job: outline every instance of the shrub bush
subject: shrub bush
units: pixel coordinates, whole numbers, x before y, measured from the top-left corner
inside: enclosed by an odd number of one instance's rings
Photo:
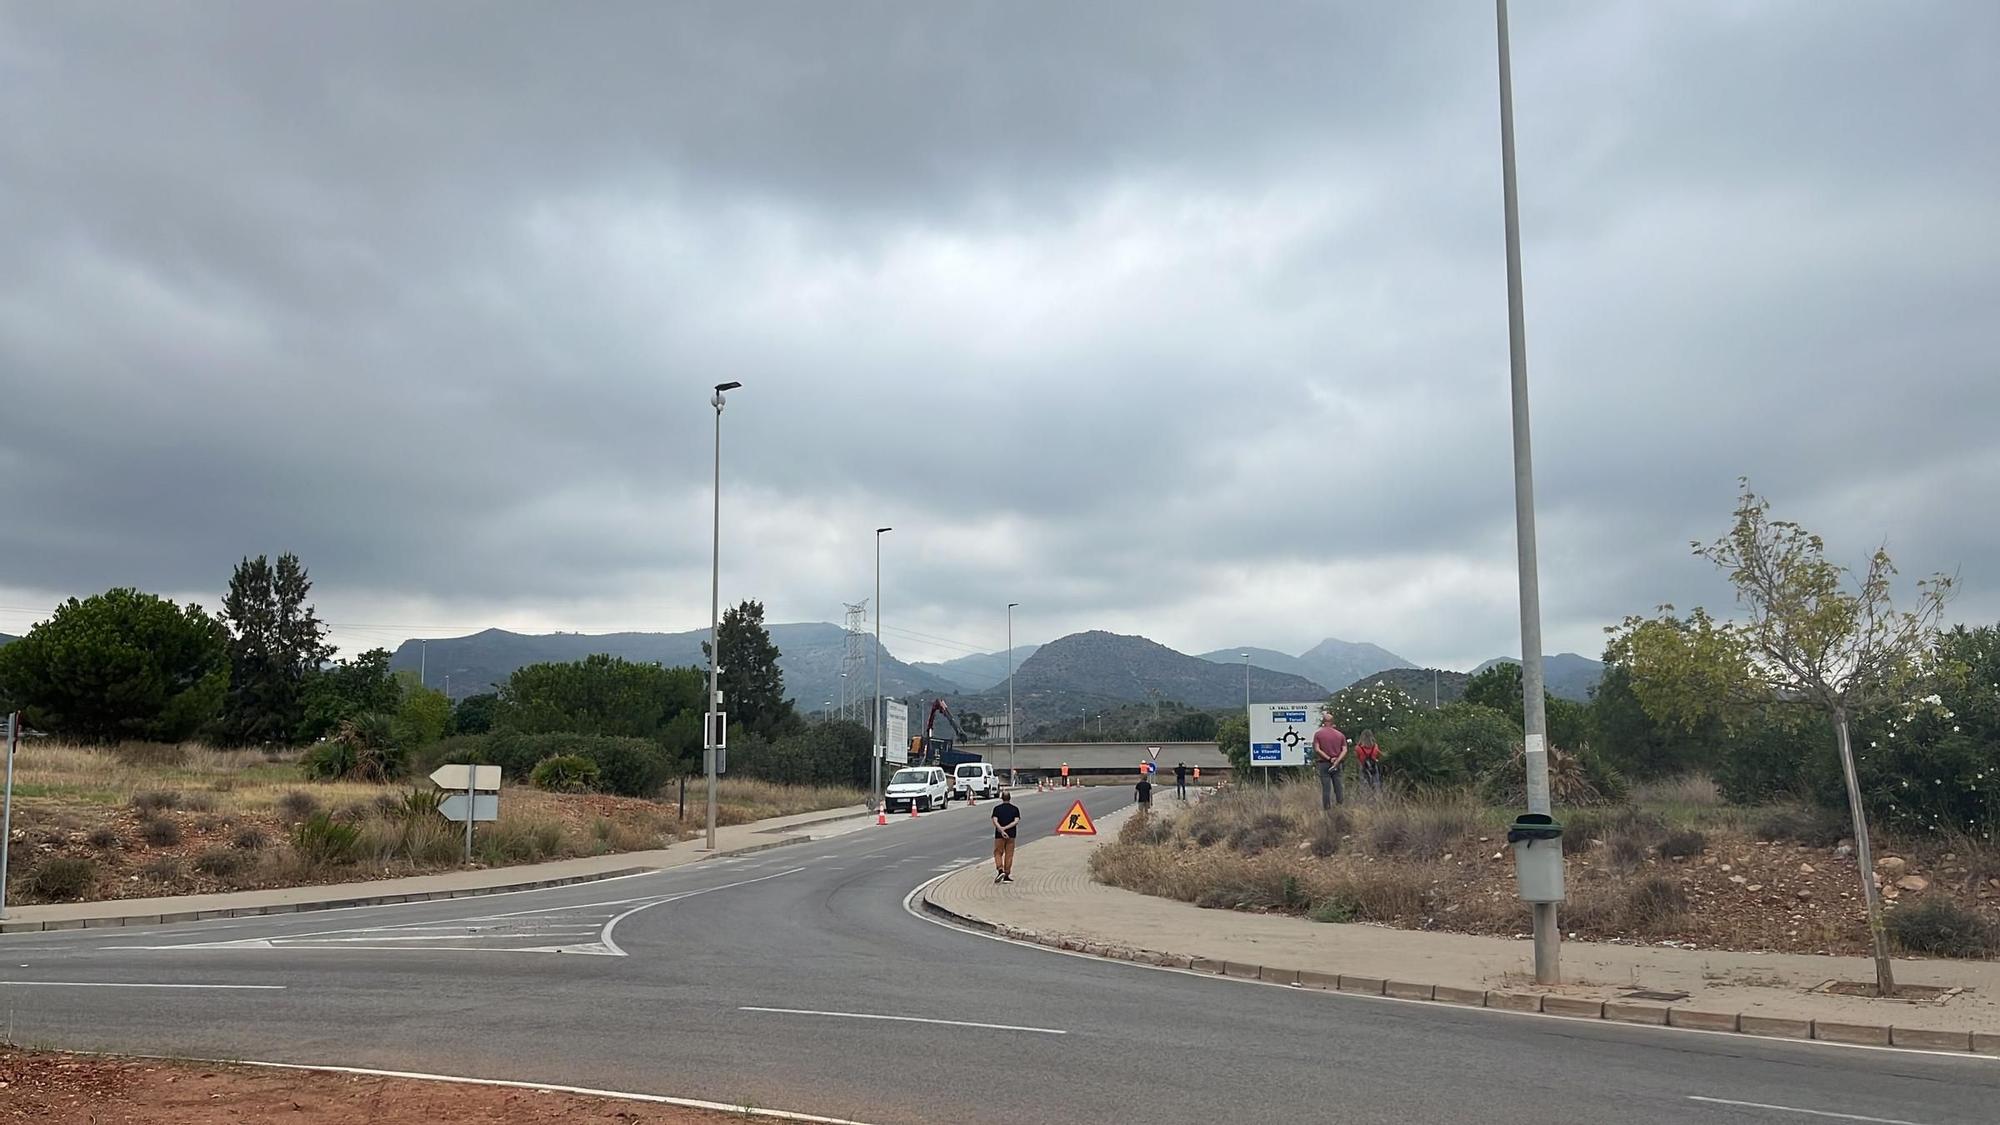
[[[337,820],[323,811],[313,813],[292,828],[291,842],[302,859],[311,867],[342,865],[352,862],[358,856],[361,828],[358,824]]]
[[[475,839],[475,849],[481,860],[491,865],[534,862],[557,856],[563,853],[564,833],[561,824],[553,821],[522,819],[502,819],[489,826]]]
[[[283,818],[292,822],[304,821],[320,811],[321,804],[318,798],[311,793],[301,790],[291,790],[284,794],[277,802],[278,809]]]
[[[448,762],[499,765],[508,777],[531,780],[536,765],[550,757],[581,756],[598,766],[598,789],[617,795],[654,798],[672,774],[672,762],[658,744],[644,739],[593,735],[500,733],[474,738],[454,738],[441,741],[437,747],[452,747],[455,751],[437,759],[437,764]]]
[[[217,807],[217,802],[212,794],[203,792],[184,794],[179,807],[187,812],[202,813],[213,813]]]
[[[1562,819],[1563,827],[1561,846],[1565,856],[1577,855],[1587,852],[1591,846],[1603,837],[1607,817],[1603,813],[1592,810],[1578,810],[1564,814]]]
[[[444,798],[448,795],[441,790],[433,789],[413,789],[402,797],[397,807],[397,813],[407,819],[429,819],[438,817]]]
[[[181,879],[184,873],[183,863],[179,857],[168,855],[153,858],[141,867],[142,876],[151,881],[161,883],[172,883]]]
[[[1277,846],[1285,841],[1290,833],[1290,822],[1283,814],[1274,812],[1258,813],[1248,821],[1237,826],[1228,836],[1227,843],[1231,849],[1240,853],[1253,856]]]
[[[94,888],[98,870],[92,859],[57,855],[44,859],[29,871],[22,882],[27,893],[41,899],[52,902],[74,901],[84,897]]]
[[[1308,835],[1309,853],[1317,858],[1327,858],[1339,852],[1344,842],[1343,837],[1351,831],[1352,820],[1344,810],[1336,809],[1334,815],[1324,816],[1312,822]]]
[[[1687,909],[1686,893],[1677,880],[1662,876],[1654,876],[1639,881],[1627,891],[1625,904],[1627,921],[1633,927],[1643,932],[1655,931],[1672,925]]]
[[[252,824],[242,826],[236,830],[231,839],[231,846],[244,851],[259,851],[269,844],[269,836],[261,826]]]
[[[147,844],[157,847],[166,847],[176,845],[182,841],[183,835],[180,823],[168,816],[150,816],[140,821],[139,835]]]
[[[1989,958],[2000,955],[2000,929],[1972,911],[1941,896],[1932,896],[1892,911],[1886,919],[1890,934],[1899,947],[1910,952],[1962,958]]]
[[[333,736],[307,753],[299,765],[305,777],[316,780],[351,780],[374,782],[393,780],[407,772],[408,756],[397,739],[391,717],[378,713],[367,713],[342,721]]]
[[[582,755],[566,754],[547,758],[535,765],[530,778],[531,784],[537,788],[553,792],[575,793],[593,790],[598,783],[600,771],[596,763]]]
[[[1166,844],[1174,838],[1175,833],[1174,826],[1167,818],[1143,812],[1134,813],[1121,827],[1118,838],[1121,843],[1151,846]]]
[[[239,874],[249,866],[251,860],[244,852],[221,848],[205,850],[194,859],[193,867],[199,873],[219,878],[225,878]]]
[[[1698,856],[1705,850],[1707,843],[1705,834],[1696,829],[1682,828],[1671,831],[1654,848],[1660,856],[1672,859],[1686,859]]]
[[[102,849],[108,849],[118,847],[121,841],[116,829],[109,825],[101,825],[91,830],[86,840],[93,846]]]
[[[1338,895],[1324,898],[1313,904],[1307,912],[1307,917],[1312,921],[1322,923],[1346,923],[1354,921],[1358,915],[1354,901]]]
[[[135,794],[131,799],[131,807],[143,816],[179,807],[182,802],[182,794],[176,791],[146,791]]]

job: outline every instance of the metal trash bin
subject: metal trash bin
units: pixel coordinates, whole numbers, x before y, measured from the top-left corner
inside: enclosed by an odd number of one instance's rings
[[[1518,898],[1528,903],[1555,903],[1565,899],[1563,856],[1561,844],[1562,825],[1546,814],[1525,813],[1518,816],[1509,829],[1507,838],[1514,852]]]

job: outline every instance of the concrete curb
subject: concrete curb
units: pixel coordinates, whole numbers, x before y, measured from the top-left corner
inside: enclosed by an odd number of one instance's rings
[[[1604,1001],[1513,990],[1485,990],[1220,961],[1158,951],[1114,946],[1017,928],[966,915],[935,902],[930,896],[935,882],[925,885],[917,897],[925,911],[947,923],[1008,939],[1101,957],[1328,992],[1347,992],[1420,1002],[1430,1002],[1648,1026],[1664,1026],[1762,1037],[2000,1056],[2000,1034],[1911,1028],[1672,1008],[1665,1005],[1618,1000]]]
[[[69,930],[161,925],[218,919],[267,916],[415,902],[436,901],[561,887],[626,877],[670,868],[635,866],[591,874],[428,892],[374,895],[195,911],[129,915],[110,914],[50,921],[0,921],[0,935]],[[812,841],[810,835],[799,835],[704,855],[692,863],[743,856]]]

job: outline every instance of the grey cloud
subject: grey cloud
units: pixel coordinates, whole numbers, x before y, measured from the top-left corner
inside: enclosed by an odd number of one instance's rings
[[[831,617],[868,587],[870,525],[899,525],[896,604],[915,630],[963,638],[995,603],[1029,599],[1049,632],[1125,620],[1199,649],[1292,633],[1302,648],[1366,607],[1399,607],[1376,641],[1416,658],[1511,650],[1506,599],[1404,578],[1443,558],[1485,575],[1513,558],[1491,23],[1485,10],[1405,5],[597,5],[77,6],[0,12],[0,388],[6,391],[0,498],[35,517],[0,528],[16,588],[86,592],[114,582],[213,590],[240,553],[292,549],[355,603],[615,621],[622,606],[651,626],[705,576],[710,382],[746,381],[724,422],[732,514],[738,573],[781,619]],[[1996,400],[1984,314],[2000,296],[2000,143],[1987,122],[2000,17],[1977,6],[1655,5],[1525,5],[1514,12],[1531,355],[1549,630],[1589,653],[1600,624],[1661,601],[1718,600],[1684,543],[1721,529],[1740,473],[1843,543],[1889,536],[1909,571],[1963,567],[1966,615],[1995,616],[2000,539],[1939,496],[1978,508],[2000,481],[1984,434]],[[1299,575],[1303,608],[1256,574]],[[905,543],[928,533],[960,541],[930,553]]]

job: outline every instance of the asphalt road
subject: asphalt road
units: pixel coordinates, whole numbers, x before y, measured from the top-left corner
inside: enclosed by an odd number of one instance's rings
[[[11,935],[0,939],[0,1022],[11,1041],[30,1045],[371,1067],[641,1091],[878,1122],[1328,1122],[1679,1125],[1856,1121],[1988,1125],[2000,1118],[2000,1060],[1810,1045],[1546,1018],[1270,987],[1069,956],[962,932],[913,915],[904,900],[927,879],[989,853],[984,806],[866,826],[832,839],[619,880],[510,895],[163,927]],[[1049,793],[1019,801],[1033,833],[1052,830],[1069,797]],[[1127,790],[1098,790],[1085,797],[1094,817],[1125,803]]]

